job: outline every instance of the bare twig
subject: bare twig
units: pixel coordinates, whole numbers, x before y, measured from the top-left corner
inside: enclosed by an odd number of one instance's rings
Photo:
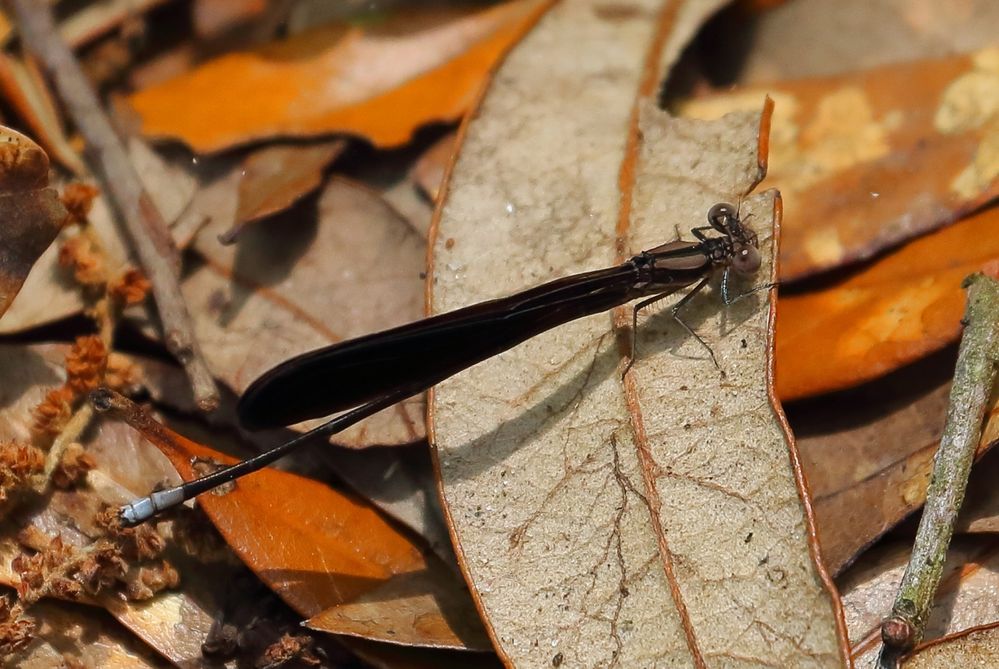
[[[56,30],[49,3],[32,0],[6,0],[13,13],[25,47],[36,55],[51,76],[62,100],[86,142],[88,150],[96,161],[106,190],[119,212],[119,218],[150,281],[164,331],[164,338],[169,351],[184,365],[200,409],[208,411],[218,406],[218,391],[193,332],[193,325],[179,287],[179,257],[166,223],[141,184],[122,142],[115,132],[73,54]]]
[[[882,625],[883,646],[879,662],[882,667],[895,667],[902,655],[913,649],[922,637],[930,610],[942,573],[948,547],[965,492],[971,467],[981,436],[983,420],[995,378],[999,336],[999,282],[980,273],[967,278],[968,303],[964,320],[965,328],[960,346],[944,432],[935,459],[924,510],[915,539],[913,550],[890,617]]]

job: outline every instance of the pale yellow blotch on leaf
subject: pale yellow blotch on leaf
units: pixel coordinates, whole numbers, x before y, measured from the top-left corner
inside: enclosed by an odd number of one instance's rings
[[[974,69],[953,81],[945,91],[934,118],[934,124],[937,130],[943,134],[949,134],[968,131],[982,126],[994,118],[999,110],[999,49],[991,48],[976,53],[973,58]]]
[[[890,151],[885,128],[874,116],[869,100],[861,88],[851,86],[836,90],[820,101],[815,120],[802,130],[802,145],[808,149],[811,160],[819,165],[822,175],[840,171],[852,165],[877,159],[885,155]]]
[[[958,175],[951,183],[951,189],[960,196],[969,199],[988,189],[989,185],[999,176],[999,116],[994,116],[978,146],[973,162]]]
[[[844,248],[837,229],[826,226],[805,239],[805,249],[808,254],[815,262],[823,264],[836,262],[844,255]]]

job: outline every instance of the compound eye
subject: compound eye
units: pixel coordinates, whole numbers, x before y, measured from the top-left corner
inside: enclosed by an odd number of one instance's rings
[[[736,272],[742,275],[750,275],[756,273],[759,269],[761,265],[761,256],[757,247],[746,245],[740,245],[735,248],[735,253],[731,261],[731,265]]]
[[[718,231],[723,233],[727,233],[727,225],[729,221],[736,218],[736,210],[733,205],[726,203],[717,203],[710,208],[707,216],[709,224]]]

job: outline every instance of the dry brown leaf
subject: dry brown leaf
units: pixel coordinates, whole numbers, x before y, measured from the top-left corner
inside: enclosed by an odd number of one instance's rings
[[[883,380],[831,398],[789,410],[815,510],[818,535],[826,567],[836,575],[871,543],[923,504],[948,405],[954,360],[952,352],[904,369]],[[994,458],[986,458],[975,466],[959,530],[987,532],[999,526],[993,521],[999,502],[994,501]],[[978,458],[994,445],[995,435],[987,432],[979,443]],[[993,404],[988,418],[995,423],[999,409]]]
[[[891,377],[825,401],[787,409],[794,430],[816,516],[816,525],[825,565],[834,574],[838,573],[865,548],[923,503],[934,455],[943,429],[954,359],[951,354],[930,367],[924,363],[901,371]]]
[[[957,532],[980,533],[999,533],[999,495],[996,490],[996,478],[999,467],[999,458],[990,454],[974,465],[956,528]],[[991,409],[990,421],[996,421],[999,410],[994,403]]]
[[[421,237],[426,238],[430,229],[433,215],[433,204],[418,191],[415,183],[408,178],[404,178],[382,191],[382,196],[400,215],[404,217],[413,229],[419,233]]]
[[[683,335],[667,314],[642,325],[637,364],[621,387],[622,351],[606,315],[569,323],[438,384],[432,395],[431,416],[445,499],[461,559],[502,658],[516,666],[636,666],[746,663],[782,666],[840,666],[844,653],[832,589],[813,562],[809,531],[784,432],[767,396],[767,312],[760,298],[723,311],[711,296],[699,296],[686,317],[713,348],[728,376],[723,380],[698,343]],[[625,20],[601,4],[562,3],[508,56],[468,127],[444,200],[434,244],[433,308],[441,312],[577,271],[610,265],[623,255],[669,240],[675,223],[684,231],[701,224],[710,204],[745,193],[762,177],[766,152],[757,113],[728,117],[712,125],[672,120],[642,101],[640,126],[634,126],[634,101],[653,94],[656,75],[642,71],[645,63],[669,63],[715,4],[691,3],[657,16],[658,3],[634,5]],[[766,240],[775,202],[766,194],[743,202],[743,210]],[[657,29],[670,36],[665,45],[652,39]],[[630,323],[630,314],[620,312],[616,324]]]
[[[452,582],[456,575],[443,570],[425,570],[412,574],[398,576],[346,603],[329,608],[306,621],[304,625],[312,629],[408,646],[439,648],[470,649],[484,651],[493,647],[470,603],[468,593],[454,588]]]
[[[324,168],[346,149],[348,143],[342,139],[308,145],[289,144],[266,147],[251,154],[241,164],[238,198],[234,226],[224,233],[221,238],[224,243],[232,243],[244,224],[284,211],[302,197],[320,187]]]
[[[359,658],[376,669],[499,669],[504,666],[494,653],[484,654],[457,653],[432,649],[397,646],[350,637],[345,637],[340,641]]]
[[[776,103],[770,165],[765,185],[780,189],[785,207],[780,269],[782,281],[791,281],[870,257],[888,248],[959,218],[999,195],[999,49],[991,48],[970,55],[918,61],[834,77],[770,84],[690,102],[682,107],[684,114],[698,118],[717,116],[723,111],[751,108],[763,93],[774,96]]]
[[[5,53],[0,53],[0,93],[7,102],[11,104],[53,158],[79,178],[89,173],[81,158],[69,143],[62,126],[62,121],[46,81],[33,61],[9,55]]]
[[[267,8],[268,4],[280,5],[284,3],[268,3],[264,0],[196,0],[192,5],[192,21],[195,34],[202,39],[216,37],[231,31],[245,29],[256,22]]]
[[[156,655],[108,616],[87,606],[41,602],[31,607],[30,614],[38,623],[34,642],[21,652],[5,659],[5,665],[22,669],[51,669],[58,666],[67,669],[78,667],[109,669],[164,669],[172,665]]]
[[[777,321],[777,392],[785,401],[849,387],[876,378],[954,342],[959,334],[966,296],[960,286],[965,277],[984,268],[991,261],[999,257],[999,209],[993,208],[909,243],[845,278],[825,285],[819,290],[782,296]]]
[[[935,669],[941,667],[992,667],[999,664],[999,623],[992,623],[942,638],[916,649],[912,655],[901,664],[906,669]]]
[[[796,0],[792,2],[772,2],[773,10],[754,15],[752,48],[746,50],[742,41],[747,29],[746,17],[739,17],[728,25],[731,33],[716,35],[716,48],[739,50],[741,83],[749,83],[815,76],[826,76],[930,57],[944,57],[957,53],[965,53],[995,44],[995,26],[999,20],[999,6],[991,0],[963,0],[959,2],[943,3],[929,0],[840,0],[832,4],[825,0]]]
[[[33,267],[58,234],[68,215],[55,189],[48,188],[48,158],[42,149],[30,139],[8,128],[0,126],[0,220],[4,221],[0,227],[0,317],[5,314],[22,288]]]
[[[999,584],[999,542],[993,537],[967,537],[957,536],[952,543],[939,588],[927,624],[925,639],[929,640],[995,621],[995,592]],[[874,668],[880,647],[880,626],[883,619],[891,610],[911,549],[911,540],[897,540],[883,543],[865,555],[865,559],[847,571],[839,580],[856,669]]]
[[[296,354],[354,336],[417,319],[421,314],[424,241],[373,192],[349,181],[333,179],[318,200],[318,222],[293,214],[247,228],[236,246],[220,246],[216,237],[226,229],[214,221],[201,230],[192,246],[205,261],[184,279],[183,288],[204,353],[215,374],[238,393],[267,369]],[[410,443],[424,437],[421,397],[385,410],[334,438],[336,443],[356,446]]]
[[[315,29],[254,51],[231,53],[197,67],[194,71],[131,96],[131,103],[143,120],[143,132],[151,136],[181,139],[198,152],[211,152],[274,136],[308,137],[336,132],[362,135],[378,146],[394,146],[408,141],[415,129],[429,122],[455,120],[465,111],[492,65],[532,22],[547,3],[542,0],[516,0],[481,10],[430,8],[400,10],[384,23],[362,28],[340,24]]]

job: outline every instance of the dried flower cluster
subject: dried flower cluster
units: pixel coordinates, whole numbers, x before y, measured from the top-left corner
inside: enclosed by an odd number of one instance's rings
[[[67,386],[78,395],[85,394],[101,385],[107,365],[108,351],[100,337],[96,335],[88,335],[77,338],[66,357]]]
[[[14,490],[25,486],[29,483],[30,477],[42,471],[44,466],[44,455],[41,450],[31,445],[14,442],[0,443],[0,502],[5,502]]]
[[[72,270],[74,279],[80,284],[85,287],[91,288],[103,286],[107,280],[106,264],[103,256],[96,244],[86,233],[80,232],[65,240],[59,252],[59,265]]]
[[[304,666],[320,666],[323,662],[313,651],[314,641],[311,637],[304,635],[293,635],[285,633],[279,640],[269,646],[264,652],[257,666],[269,668],[284,666],[290,662],[295,661]]]
[[[35,622],[31,619],[23,616],[24,612],[23,605],[7,596],[0,596],[0,658],[21,650],[32,641],[36,626]]]
[[[107,359],[104,380],[104,385],[120,392],[126,392],[141,382],[141,374],[137,366],[124,355],[114,352],[110,352]]]
[[[92,456],[85,451],[83,445],[78,442],[72,442],[63,453],[59,463],[52,473],[51,480],[53,485],[60,489],[67,490],[79,483],[85,476],[88,471],[94,469],[96,463]]]
[[[37,446],[47,448],[55,437],[60,433],[72,414],[72,405],[75,398],[72,390],[64,385],[49,391],[43,401],[32,410],[34,420],[32,428],[33,440]]]
[[[131,306],[143,302],[148,294],[151,284],[142,272],[135,268],[130,268],[110,283],[108,289],[108,293],[114,301],[123,307]]]
[[[120,587],[128,600],[137,601],[152,598],[158,591],[179,586],[179,572],[161,556],[167,542],[149,526],[123,529],[114,519],[115,511],[108,509],[98,515],[98,525],[108,530],[108,535],[85,547],[76,547],[66,544],[60,536],[50,540],[37,531],[22,533],[21,542],[40,548],[33,556],[21,555],[13,560],[12,566],[19,576],[18,595],[22,601],[30,603],[46,596],[75,600],[86,594],[94,596],[111,588]]]
[[[94,200],[100,192],[98,188],[92,185],[79,182],[73,182],[66,185],[61,196],[61,200],[69,215],[66,225],[78,224],[82,225],[86,224],[88,215],[92,208]]]
[[[55,537],[46,548],[32,556],[22,555],[15,557],[11,564],[12,569],[17,573],[20,579],[17,588],[18,595],[21,601],[30,604],[45,596],[52,596],[72,600],[79,599],[83,594],[83,586],[71,577],[79,570],[81,558],[76,550],[62,541],[61,537]]]

